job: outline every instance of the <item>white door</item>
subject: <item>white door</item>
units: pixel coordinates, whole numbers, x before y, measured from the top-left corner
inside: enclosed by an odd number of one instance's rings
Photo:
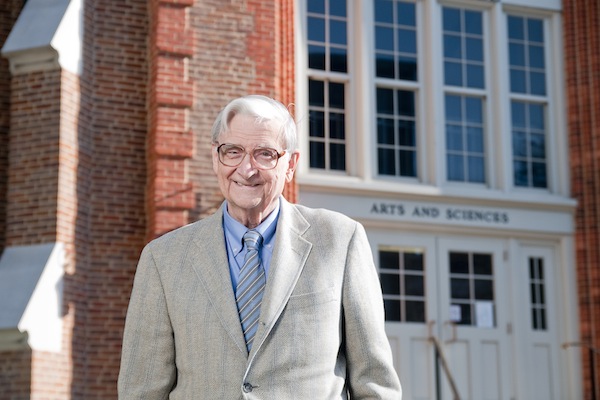
[[[461,400],[501,400],[515,398],[510,367],[513,363],[512,329],[510,317],[511,303],[511,287],[509,283],[509,268],[503,257],[504,251],[501,240],[490,240],[475,238],[464,238],[448,239],[439,239],[438,252],[438,267],[439,290],[437,299],[441,324],[440,341],[443,345],[443,351]],[[448,377],[442,374],[442,399],[454,399]]]
[[[395,364],[403,386],[403,400],[451,400],[455,398],[434,347],[432,338],[437,338],[443,355],[446,359],[461,400],[512,399],[514,392],[509,368],[513,361],[509,317],[511,297],[506,264],[503,260],[503,241],[465,237],[456,239],[438,238],[429,236],[399,234],[389,231],[369,231],[369,237],[382,284],[386,313],[386,329],[393,349]]]
[[[525,309],[526,312],[515,313],[515,333],[519,338],[517,345],[517,377],[521,377],[517,383],[518,398],[536,400],[559,400],[570,398],[569,394],[560,390],[567,385],[561,385],[562,376],[560,372],[564,364],[559,357],[569,351],[580,351],[576,348],[567,350],[559,349],[560,340],[558,330],[560,325],[557,301],[557,294],[561,292],[558,276],[560,276],[554,253],[553,247],[537,245],[519,245],[517,260],[515,267],[515,284],[518,288],[514,306],[517,309]]]
[[[434,352],[430,340],[432,326],[429,321],[438,319],[436,303],[428,299],[437,292],[436,279],[432,274],[436,272],[435,251],[435,240],[430,237],[377,231],[368,233],[374,255],[375,262],[380,272],[386,313],[386,329],[394,356],[394,362],[402,383],[404,400],[425,400],[436,399],[436,381]]]

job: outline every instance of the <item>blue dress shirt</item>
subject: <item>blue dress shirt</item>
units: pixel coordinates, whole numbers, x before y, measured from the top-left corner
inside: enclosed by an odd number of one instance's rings
[[[223,222],[230,274],[234,292],[235,293],[238,281],[241,267],[243,266],[246,249],[243,243],[243,236],[246,232],[249,229],[229,215],[227,211],[227,201],[223,201]],[[268,278],[270,263],[273,251],[276,230],[280,207],[278,201],[276,209],[259,225],[255,228],[263,237],[263,245],[260,250],[260,258],[265,271],[266,278]]]

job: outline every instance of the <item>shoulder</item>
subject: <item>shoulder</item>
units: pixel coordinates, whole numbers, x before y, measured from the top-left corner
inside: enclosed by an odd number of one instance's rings
[[[305,220],[309,226],[309,230],[327,233],[338,236],[345,234],[353,235],[358,230],[363,230],[362,225],[358,222],[347,216],[339,212],[322,208],[313,208],[298,204],[289,204],[291,209]]]
[[[218,232],[222,232],[222,227],[221,222],[222,214],[218,213],[194,222],[180,227],[166,233],[150,241],[146,246],[153,251],[166,251],[172,254],[178,250],[187,248],[193,240],[200,237],[210,240],[210,235],[214,235]]]

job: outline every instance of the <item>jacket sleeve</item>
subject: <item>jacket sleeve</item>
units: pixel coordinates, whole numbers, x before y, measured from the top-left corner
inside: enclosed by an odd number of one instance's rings
[[[385,331],[385,326],[382,294],[378,275],[373,262],[373,258],[368,240],[364,228],[357,223],[355,231],[349,245],[343,291],[344,326],[346,351],[348,370],[348,387],[352,399],[372,399],[401,400],[402,394],[399,379],[393,365],[391,349]]]
[[[158,270],[149,245],[143,251],[138,264],[126,319],[123,342],[121,365],[118,381],[118,399],[123,400],[159,400],[167,399],[176,379],[175,355],[173,334],[165,297]]]

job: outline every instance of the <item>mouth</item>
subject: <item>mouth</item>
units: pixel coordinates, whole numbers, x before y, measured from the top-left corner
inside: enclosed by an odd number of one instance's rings
[[[233,181],[237,186],[242,187],[250,187],[250,188],[259,186],[260,185],[255,183],[251,183],[236,181],[235,180]]]

